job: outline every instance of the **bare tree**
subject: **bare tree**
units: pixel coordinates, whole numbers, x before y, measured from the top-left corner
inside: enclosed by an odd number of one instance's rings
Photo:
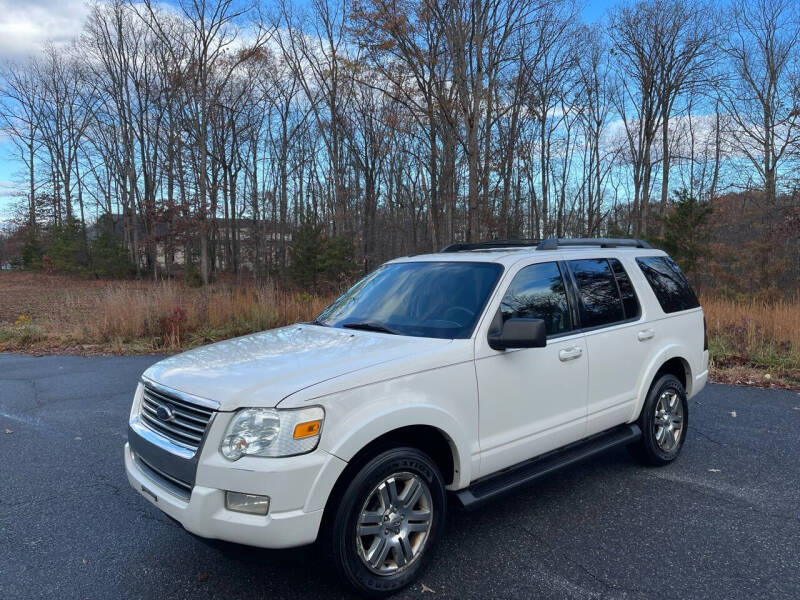
[[[656,91],[661,119],[661,143],[661,181],[660,214],[664,215],[669,193],[669,181],[671,161],[670,142],[670,123],[676,103],[682,94],[695,91],[713,78],[711,69],[716,59],[715,55],[711,52],[719,25],[713,5],[702,2],[686,3],[680,0],[658,0],[651,5],[660,16],[659,27],[652,33],[659,48],[658,57]]]
[[[661,209],[666,205],[669,190],[670,148],[669,123],[677,100],[684,91],[700,82],[712,60],[710,50],[715,30],[710,7],[700,4],[689,5],[679,0],[644,0],[634,4],[620,7],[612,13],[612,27],[613,53],[618,58],[617,65],[620,70],[617,109],[625,125],[634,189],[633,208],[637,216],[634,226],[635,235],[646,235],[648,231],[648,215],[654,163],[654,146],[660,129],[661,137]]]
[[[602,220],[604,182],[610,162],[603,144],[612,111],[610,76],[606,43],[598,27],[584,29],[581,39],[583,43],[578,66],[578,74],[580,83],[578,120],[583,124],[584,135],[584,186],[586,198],[585,208],[586,220],[586,233],[591,236],[599,232]]]
[[[734,2],[723,41],[710,2],[694,6],[678,0],[643,0],[619,4],[601,26],[582,26],[578,0],[317,0],[301,5],[282,0],[181,0],[174,8],[159,8],[154,0],[108,0],[92,6],[81,36],[74,45],[8,66],[3,76],[0,121],[24,170],[26,213],[19,219],[41,228],[51,219],[57,223],[71,216],[91,226],[92,215],[112,215],[126,249],[143,276],[175,276],[182,261],[208,283],[222,269],[240,276],[250,268],[256,281],[291,266],[290,244],[301,224],[312,223],[324,235],[351,241],[355,261],[365,269],[392,255],[434,250],[450,242],[506,236],[597,235],[619,231],[643,235],[657,233],[652,217],[678,186],[703,199],[729,188],[736,170],[742,184],[762,186],[774,200],[800,153],[798,81],[798,7],[788,0]],[[721,82],[720,57],[724,58],[727,78]]]
[[[79,156],[86,131],[94,117],[96,96],[87,81],[81,62],[75,54],[49,46],[46,50],[42,61],[37,64],[37,76],[41,82],[42,98],[42,117],[40,121],[43,143],[47,150],[53,179],[54,199],[63,199],[66,220],[75,218],[73,202],[80,185]],[[77,198],[81,215],[81,223],[86,226],[82,196],[79,192]],[[55,218],[60,221],[60,207]]]
[[[0,92],[0,122],[4,131],[16,148],[27,172],[27,185],[28,225],[32,228],[36,228],[36,174],[35,170],[37,153],[41,145],[41,107],[42,97],[41,82],[36,75],[37,70],[33,61],[22,64],[8,64],[0,77],[5,84]]]
[[[348,73],[348,63],[356,59],[347,55],[346,34],[348,15],[348,4],[341,0],[332,1],[312,0],[313,17],[304,19],[293,13],[285,3],[282,9],[282,23],[286,29],[286,35],[275,36],[284,54],[304,92],[329,155],[333,193],[333,231],[344,230],[347,204],[345,180],[345,154],[344,115],[349,96],[347,85],[350,80]]]
[[[481,155],[480,132],[490,136],[490,111],[499,73],[507,61],[514,63],[516,58],[507,51],[516,47],[508,42],[522,29],[526,27],[535,3],[519,0],[450,0],[443,3],[434,3],[432,7],[437,17],[444,25],[445,36],[452,61],[452,79],[458,94],[458,103],[464,135],[463,145],[468,167],[468,183],[466,205],[466,240],[477,239],[481,233],[479,197]]]
[[[428,0],[406,4],[395,0],[370,0],[357,5],[351,35],[365,50],[371,69],[362,73],[362,83],[382,92],[404,107],[404,114],[414,120],[427,144],[425,167],[427,171],[428,208],[432,227],[432,240],[434,247],[439,247],[447,240],[452,240],[454,226],[446,227],[442,218],[445,210],[452,218],[455,214],[455,168],[457,119],[455,113],[455,88],[450,84],[451,62],[444,33],[444,24],[436,16],[436,7]],[[380,76],[380,80],[374,81],[369,71],[376,71]]]
[[[577,13],[577,7],[573,2],[564,3],[552,2],[544,4],[534,20],[528,37],[524,42],[530,47],[525,67],[529,81],[528,106],[534,116],[538,134],[541,235],[548,236],[554,234],[561,236],[563,232],[561,218],[563,206],[558,204],[556,210],[556,218],[552,219],[550,202],[552,172],[551,149],[554,134],[562,128],[569,116],[558,108],[576,83],[575,70],[577,54],[575,30]],[[556,197],[563,198],[560,192]],[[539,233],[537,224],[537,238]]]
[[[737,0],[733,4],[730,30],[722,49],[729,59],[730,71],[727,85],[723,87],[722,102],[731,119],[731,126],[727,133],[729,142],[756,170],[763,185],[768,201],[774,205],[777,192],[777,175],[782,165],[800,141],[800,100],[796,93],[796,75],[798,71],[800,40],[800,5],[793,0]]]
[[[169,48],[176,45],[174,65],[183,69],[180,78],[184,83],[186,118],[197,154],[196,176],[198,232],[200,243],[200,274],[204,285],[209,283],[211,267],[209,262],[210,210],[211,197],[209,193],[209,143],[211,116],[214,105],[219,102],[221,92],[228,84],[239,65],[251,59],[265,43],[268,37],[267,32],[260,27],[252,30],[253,36],[241,49],[235,46],[241,39],[240,21],[254,10],[253,4],[239,4],[232,0],[182,0],[178,5],[180,13],[190,27],[190,35],[175,37],[164,27],[152,0],[144,0],[144,7],[148,13],[147,24]],[[188,59],[182,62],[176,59],[179,52]]]

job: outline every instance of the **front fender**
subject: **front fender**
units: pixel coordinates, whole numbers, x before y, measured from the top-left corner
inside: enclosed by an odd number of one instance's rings
[[[458,489],[468,485],[479,461],[478,440],[478,400],[474,366],[470,361],[447,367],[395,378],[315,398],[305,399],[301,402],[285,402],[282,406],[317,404],[324,406],[326,416],[319,448],[343,460],[349,461],[362,449],[377,438],[397,429],[409,426],[430,426],[441,432],[451,447],[454,465],[454,476],[451,488]]]
[[[371,414],[369,421],[360,421],[357,429],[352,430],[339,439],[330,438],[332,444],[323,448],[328,452],[348,462],[363,448],[374,440],[392,431],[409,426],[429,426],[439,431],[448,442],[453,456],[454,468],[453,489],[459,489],[467,485],[471,478],[472,467],[470,455],[463,450],[469,445],[466,434],[455,420],[438,406],[431,404],[418,404],[413,406],[386,410]],[[413,444],[414,440],[409,438],[409,443]]]

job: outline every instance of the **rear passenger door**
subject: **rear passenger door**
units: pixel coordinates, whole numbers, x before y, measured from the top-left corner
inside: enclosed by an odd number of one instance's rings
[[[628,421],[636,402],[637,384],[642,370],[649,361],[655,347],[650,336],[653,332],[642,326],[640,304],[628,274],[620,261],[615,258],[593,258],[567,261],[579,298],[581,325],[585,335],[589,371],[587,436]]]

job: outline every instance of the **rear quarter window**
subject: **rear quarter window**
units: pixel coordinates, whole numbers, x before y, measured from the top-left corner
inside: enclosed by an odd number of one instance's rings
[[[649,283],[664,312],[671,313],[689,309],[699,307],[699,302],[694,292],[678,266],[671,258],[664,256],[655,257],[640,257],[635,260]]]

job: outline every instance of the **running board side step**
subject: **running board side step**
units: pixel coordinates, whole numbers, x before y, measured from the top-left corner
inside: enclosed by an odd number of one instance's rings
[[[479,480],[469,487],[454,493],[456,499],[467,510],[475,509],[484,503],[504,495],[549,474],[614,448],[637,441],[641,436],[641,431],[637,424],[630,424],[611,429],[565,447],[518,464]]]

